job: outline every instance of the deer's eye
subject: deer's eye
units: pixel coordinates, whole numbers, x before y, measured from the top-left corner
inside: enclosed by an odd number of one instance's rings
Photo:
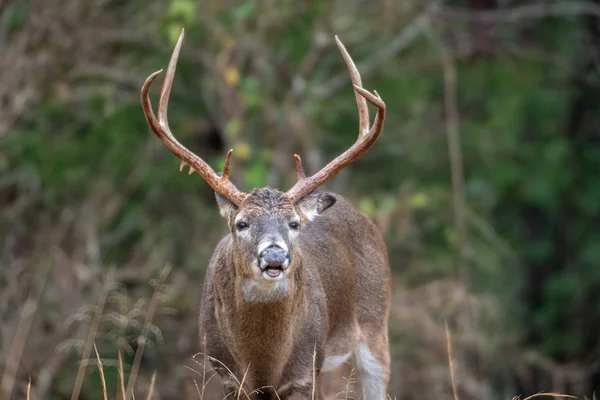
[[[295,230],[299,229],[300,225],[298,222],[292,221],[294,222],[290,222],[289,225],[290,229]]]
[[[248,224],[245,222],[244,222],[241,221],[236,223],[236,229],[239,231],[246,230],[244,229],[248,228]]]

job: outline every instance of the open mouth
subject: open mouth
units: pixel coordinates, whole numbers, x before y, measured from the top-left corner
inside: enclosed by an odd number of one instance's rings
[[[260,269],[260,273],[263,279],[270,280],[277,280],[282,278],[290,264],[290,257],[286,250],[276,245],[272,245],[258,253],[257,263]]]
[[[271,262],[264,266],[262,269],[263,276],[266,278],[276,278],[280,277],[283,273],[287,266],[287,263],[283,263],[279,261],[271,261]]]
[[[281,266],[267,266],[264,270],[265,273],[270,277],[275,278],[279,276],[283,273],[283,270]]]

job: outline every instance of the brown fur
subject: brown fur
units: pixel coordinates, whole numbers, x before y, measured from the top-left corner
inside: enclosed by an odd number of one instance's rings
[[[279,191],[265,187],[252,192],[239,208],[217,195],[221,210],[229,224],[230,232],[216,247],[205,278],[201,315],[201,335],[206,344],[205,353],[225,364],[240,381],[247,371],[244,387],[246,393],[262,387],[280,388],[287,385],[278,395],[282,399],[311,399],[314,351],[316,376],[327,356],[351,353],[358,343],[365,343],[384,372],[386,389],[389,378],[389,356],[387,326],[390,291],[390,272],[386,247],[380,233],[371,220],[338,195],[315,191],[294,205]],[[245,279],[260,280],[250,263],[256,255],[256,247],[265,230],[280,233],[288,245],[291,262],[286,274],[288,289],[285,295],[271,299],[267,296],[259,301],[247,301],[243,295]],[[242,216],[254,229],[252,238],[240,239],[235,224]],[[219,364],[213,364],[224,379],[226,393],[237,390],[237,386]],[[302,222],[297,236],[286,235],[285,228],[289,219],[300,218]],[[264,389],[262,394],[254,395],[258,399],[276,399],[273,389]],[[322,210],[312,221],[307,218],[313,210]],[[332,204],[327,196],[335,198]]]

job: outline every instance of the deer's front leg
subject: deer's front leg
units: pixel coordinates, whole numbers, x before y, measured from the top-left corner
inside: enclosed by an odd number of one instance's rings
[[[281,400],[308,400],[312,399],[312,384],[310,388],[295,388],[290,390],[282,396],[281,395]]]

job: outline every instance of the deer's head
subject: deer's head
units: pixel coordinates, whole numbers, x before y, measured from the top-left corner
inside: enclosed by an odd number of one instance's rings
[[[303,227],[314,218],[335,204],[336,200],[334,196],[328,193],[314,192],[304,197],[296,203],[292,202],[286,194],[271,188],[260,188],[250,193],[239,206],[217,193],[216,197],[221,213],[227,221],[232,237],[235,261],[244,277],[250,279],[263,279],[269,281],[274,281],[282,279],[292,273],[294,263],[299,255],[297,251],[297,242],[298,236]]]
[[[333,195],[315,190],[364,153],[373,145],[382,131],[385,118],[385,105],[377,93],[373,94],[362,88],[360,75],[344,46],[336,36],[336,42],[349,70],[354,87],[359,114],[359,135],[357,141],[348,149],[311,177],[305,177],[300,156],[295,154],[298,182],[286,193],[270,188],[256,189],[248,194],[242,192],[233,185],[229,178],[232,149],[227,154],[222,174],[218,174],[199,157],[180,144],[170,131],[167,116],[167,107],[178,58],[184,34],[183,29],[171,57],[161,91],[157,117],[153,111],[149,96],[149,90],[152,83],[162,70],[156,72],[148,77],[141,90],[141,99],[146,118],[153,132],[181,162],[180,170],[188,164],[191,172],[198,172],[215,191],[221,214],[226,220],[232,235],[236,267],[244,277],[254,282],[271,282],[284,281],[292,272],[297,253],[297,238],[304,225],[310,223],[315,217],[334,205],[336,200]],[[373,126],[370,127],[367,100],[378,109]]]

